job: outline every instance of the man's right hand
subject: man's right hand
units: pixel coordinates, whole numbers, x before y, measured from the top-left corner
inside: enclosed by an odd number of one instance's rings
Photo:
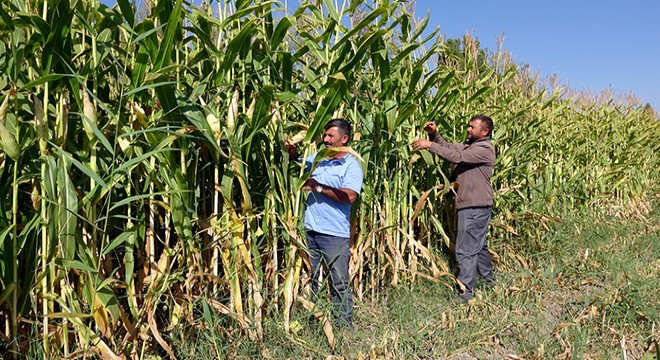
[[[297,144],[293,142],[289,139],[288,138],[284,140],[284,145],[291,159],[297,159],[298,157],[298,148]]]
[[[430,135],[434,135],[437,131],[437,127],[435,123],[431,121],[424,123],[424,130]]]

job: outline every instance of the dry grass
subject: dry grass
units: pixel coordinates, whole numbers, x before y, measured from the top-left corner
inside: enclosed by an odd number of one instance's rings
[[[320,325],[301,309],[295,309],[293,318],[299,326],[293,336],[286,336],[275,323],[268,326],[263,344],[274,358],[339,359],[440,359],[462,360],[483,359],[591,359],[624,358],[632,360],[656,359],[655,345],[660,339],[660,307],[656,301],[660,296],[660,249],[656,246],[660,234],[660,209],[656,201],[655,208],[644,221],[634,218],[624,221],[592,222],[593,214],[568,214],[563,221],[552,226],[544,243],[548,245],[539,253],[528,257],[529,268],[507,269],[498,265],[498,285],[491,289],[478,291],[476,301],[466,306],[454,300],[452,289],[444,285],[423,280],[395,288],[383,289],[379,298],[369,298],[357,302],[355,320],[357,330],[353,332],[342,330],[336,331],[337,345],[335,352],[325,342]],[[242,342],[231,355],[240,358],[250,358],[254,353],[249,351],[251,344]],[[494,239],[494,249],[505,246]],[[237,340],[225,338],[231,344]]]

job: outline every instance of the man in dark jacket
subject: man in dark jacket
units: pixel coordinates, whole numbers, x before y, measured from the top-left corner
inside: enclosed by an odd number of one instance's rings
[[[495,151],[490,139],[493,128],[493,122],[491,118],[479,114],[470,120],[467,132],[467,139],[464,143],[456,144],[448,143],[438,134],[436,124],[428,121],[424,126],[430,140],[422,139],[417,139],[412,142],[413,150],[421,150],[426,149],[452,163],[450,181],[459,183],[455,201],[458,222],[456,244],[456,257],[459,269],[458,279],[460,283],[459,290],[459,296],[462,301],[466,302],[473,298],[477,275],[481,275],[488,284],[492,285],[495,281],[492,269],[491,258],[487,245],[486,237],[493,204],[493,192],[490,181],[495,161]]]

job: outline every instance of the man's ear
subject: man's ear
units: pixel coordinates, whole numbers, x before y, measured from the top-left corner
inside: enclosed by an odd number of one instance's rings
[[[342,142],[344,146],[348,146],[347,145],[349,141],[349,139],[348,135],[342,135]]]
[[[480,122],[480,126],[482,127],[483,136],[489,136],[490,134],[490,129],[482,122]]]

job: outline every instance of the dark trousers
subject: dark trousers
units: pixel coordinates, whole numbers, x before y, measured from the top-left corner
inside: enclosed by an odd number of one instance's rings
[[[340,320],[351,326],[353,307],[352,294],[349,283],[350,242],[350,238],[346,238],[323,234],[310,230],[306,230],[306,236],[309,250],[312,269],[312,277],[311,286],[313,294],[317,294],[320,286],[319,277],[322,264],[328,269],[332,286],[330,290],[331,298],[333,306],[333,314],[336,320]]]
[[[456,257],[459,269],[458,279],[462,282],[465,287],[464,291],[459,289],[459,296],[465,300],[469,300],[473,297],[478,275],[482,276],[487,283],[494,284],[495,280],[492,269],[491,257],[488,250],[486,237],[489,223],[491,216],[491,207],[476,207],[474,208],[466,208],[458,210],[457,217]]]

